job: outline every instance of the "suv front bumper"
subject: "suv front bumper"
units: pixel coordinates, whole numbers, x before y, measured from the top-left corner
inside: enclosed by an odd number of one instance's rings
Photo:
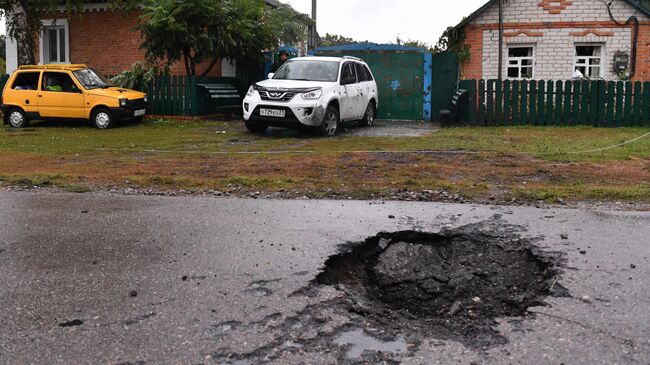
[[[246,97],[243,102],[243,112],[245,120],[264,123],[270,126],[281,127],[293,127],[306,126],[315,127],[320,126],[323,120],[326,109],[326,105],[322,105],[319,100],[309,101],[297,100],[298,96],[289,102],[281,102],[263,101],[256,94],[255,97]],[[262,109],[280,110],[284,111],[284,117],[262,116],[260,110]]]

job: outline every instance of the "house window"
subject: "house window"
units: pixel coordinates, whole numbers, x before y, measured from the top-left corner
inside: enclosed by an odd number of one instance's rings
[[[602,51],[602,46],[596,45],[576,45],[575,49],[576,51],[574,71],[574,77],[598,78],[601,77]]]
[[[508,54],[507,77],[513,79],[531,79],[534,75],[534,47],[530,46],[512,46],[508,48]]]
[[[43,21],[43,29],[40,42],[42,53],[41,51],[40,60],[42,64],[69,63],[69,48],[68,25],[67,21],[63,19],[61,20],[51,20]]]

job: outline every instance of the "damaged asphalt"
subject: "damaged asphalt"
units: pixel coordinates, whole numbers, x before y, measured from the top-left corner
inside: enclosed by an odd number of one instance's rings
[[[2,192],[0,196],[0,337],[0,363],[212,364],[305,363],[505,364],[520,363],[585,364],[646,364],[650,361],[649,266],[650,213],[403,202],[253,200],[205,197],[146,197],[99,193],[77,194]]]

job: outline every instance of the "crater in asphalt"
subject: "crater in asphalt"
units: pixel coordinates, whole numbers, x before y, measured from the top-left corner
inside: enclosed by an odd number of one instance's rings
[[[516,331],[524,327],[522,318],[531,306],[543,305],[546,296],[566,296],[569,292],[558,283],[561,272],[562,254],[542,250],[535,245],[537,239],[521,238],[523,228],[506,224],[496,215],[492,220],[433,233],[410,231],[378,234],[363,241],[344,244],[337,254],[327,259],[322,270],[308,286],[293,293],[290,299],[309,303],[301,310],[288,316],[281,313],[272,313],[260,320],[248,323],[230,322],[215,323],[208,333],[222,346],[210,355],[219,362],[238,361],[293,363],[304,353],[314,354],[323,363],[355,364],[360,363],[398,363],[425,342],[436,344],[437,340],[460,342],[470,348],[484,349],[506,343],[510,334],[497,331],[497,318],[505,318]],[[241,350],[241,339],[249,336],[267,339],[252,348]],[[251,288],[264,287],[273,288],[273,282],[256,282]],[[274,290],[270,297],[278,295]]]
[[[350,311],[399,333],[413,327],[424,333],[434,333],[444,338],[454,338],[472,346],[483,346],[504,341],[492,328],[497,317],[521,317],[529,307],[544,305],[543,299],[553,292],[557,295],[567,294],[557,282],[559,271],[556,267],[559,256],[543,252],[511,231],[504,232],[465,228],[432,233],[405,231],[393,233],[381,233],[362,242],[349,245],[343,252],[327,259],[324,270],[314,279],[317,286],[334,286],[348,295],[344,301]],[[418,322],[415,327],[408,322]]]

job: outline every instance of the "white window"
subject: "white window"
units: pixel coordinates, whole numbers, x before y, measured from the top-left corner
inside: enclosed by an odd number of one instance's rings
[[[56,20],[43,20],[43,28],[40,40],[40,63],[43,64],[69,63],[69,33],[67,20],[63,19]]]
[[[508,49],[507,77],[511,79],[530,79],[534,77],[534,47],[530,46],[510,46]]]
[[[579,78],[583,77],[588,78],[597,78],[601,77],[602,66],[602,46],[598,45],[576,45],[575,49],[575,53],[574,76]]]

